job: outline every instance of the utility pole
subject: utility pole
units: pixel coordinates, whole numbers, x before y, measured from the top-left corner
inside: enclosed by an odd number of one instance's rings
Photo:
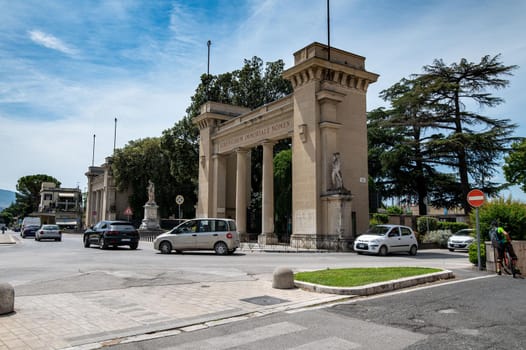
[[[94,133],[93,138],[93,144],[92,159],[92,166],[94,166],[94,162],[95,148],[95,142],[96,136]]]
[[[207,41],[208,53],[207,70],[207,76],[209,76],[210,75],[209,71],[210,63],[210,52],[211,40],[209,40]]]
[[[115,122],[114,127],[114,140],[113,151],[113,155],[115,155],[116,144],[116,140],[117,124],[117,118],[115,118],[114,121]]]
[[[327,0],[327,35],[328,57],[328,59],[329,63],[331,59],[330,54],[330,48],[331,50],[330,41],[330,3],[329,5],[330,0]]]

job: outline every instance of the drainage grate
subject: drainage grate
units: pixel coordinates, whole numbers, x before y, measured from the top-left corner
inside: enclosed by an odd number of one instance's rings
[[[263,306],[268,305],[273,305],[288,302],[290,301],[282,299],[264,295],[266,296],[261,296],[243,299],[239,300]]]

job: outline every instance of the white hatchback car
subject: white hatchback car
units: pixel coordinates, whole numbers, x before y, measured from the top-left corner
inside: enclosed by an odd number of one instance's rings
[[[453,234],[453,235],[449,237],[447,244],[449,251],[454,251],[455,249],[460,250],[468,250],[470,244],[473,243],[474,239],[473,235],[474,231],[473,229],[461,229]]]
[[[156,237],[154,241],[154,248],[164,254],[169,254],[174,250],[179,253],[186,250],[214,250],[218,255],[233,254],[240,244],[239,235],[234,220],[221,218],[202,218],[200,219],[192,219],[184,222],[173,229]]]
[[[396,225],[377,225],[372,227],[364,234],[357,237],[354,242],[354,249],[358,254],[365,253],[371,253],[384,256],[392,252],[406,252],[412,255],[416,255],[418,248],[417,240],[412,229],[406,226]]]

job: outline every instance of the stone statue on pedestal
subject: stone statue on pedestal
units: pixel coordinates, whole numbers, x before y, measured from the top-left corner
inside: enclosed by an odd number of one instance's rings
[[[154,183],[150,180],[149,179],[149,183],[147,188],[148,192],[148,202],[146,203],[155,203],[155,187]]]
[[[145,211],[144,212],[144,219],[143,219],[139,229],[142,230],[155,231],[160,230],[159,218],[158,215],[158,206],[155,201],[155,185],[150,179],[147,188],[148,200],[144,207]]]

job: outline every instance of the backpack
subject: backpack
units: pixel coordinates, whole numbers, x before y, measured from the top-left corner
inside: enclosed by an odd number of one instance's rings
[[[497,227],[491,227],[489,231],[489,236],[492,243],[492,246],[495,248],[499,248],[501,245],[501,241],[498,232]]]

